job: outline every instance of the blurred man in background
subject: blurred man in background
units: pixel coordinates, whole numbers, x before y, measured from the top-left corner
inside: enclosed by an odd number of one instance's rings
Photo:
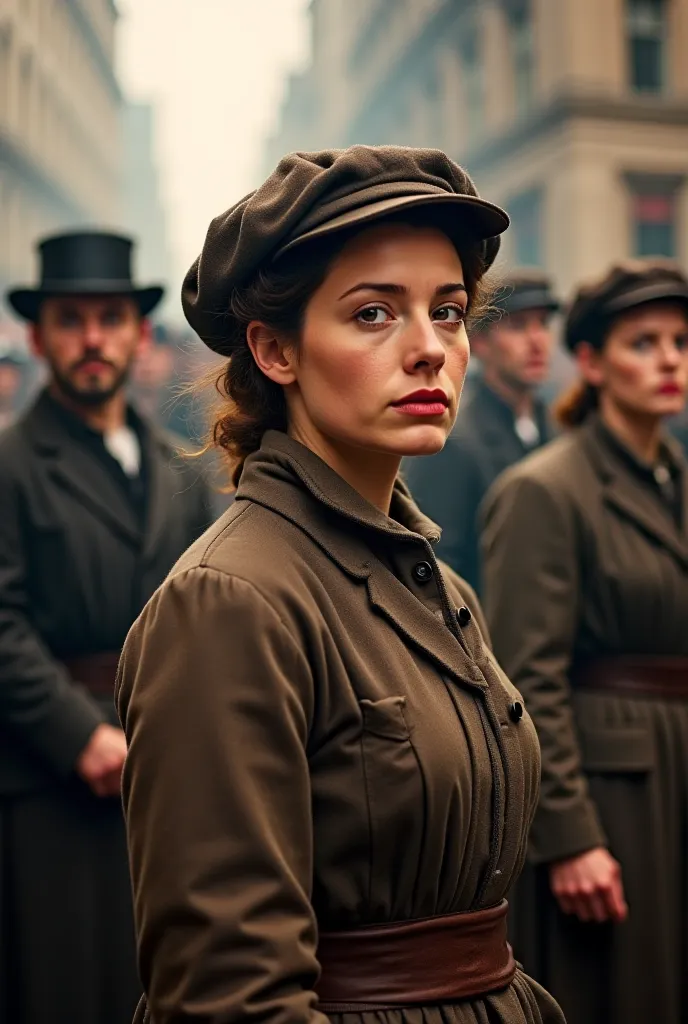
[[[120,802],[120,778],[127,747],[112,705],[118,652],[133,620],[181,553],[209,525],[208,494],[195,469],[178,458],[166,439],[126,402],[125,387],[135,356],[150,342],[148,316],[164,293],[161,287],[136,288],[130,277],[131,240],[111,234],[82,232],[50,238],[39,245],[43,277],[38,288],[16,289],[8,294],[13,309],[30,324],[30,342],[48,370],[48,384],[33,406],[0,437],[0,971],[0,1022],[13,1024],[122,1024],[131,1018],[139,994],[126,849]]]
[[[548,279],[537,271],[523,271],[510,276],[494,297],[490,314],[470,331],[471,351],[481,362],[481,371],[460,411],[453,431],[441,452],[433,456],[409,459],[404,462],[405,477],[421,509],[443,529],[437,553],[478,590],[480,582],[477,516],[479,504],[493,480],[505,469],[553,437],[553,429],[545,406],[536,393],[548,376],[553,343],[550,319],[559,308]]]

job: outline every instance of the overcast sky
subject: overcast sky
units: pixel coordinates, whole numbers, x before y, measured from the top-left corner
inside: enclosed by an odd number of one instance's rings
[[[306,61],[308,40],[307,0],[117,0],[121,15],[118,40],[120,76],[128,98],[155,102],[160,114],[156,147],[171,236],[173,262],[180,274],[199,253],[209,220],[258,184],[262,142],[275,122],[287,74]]]

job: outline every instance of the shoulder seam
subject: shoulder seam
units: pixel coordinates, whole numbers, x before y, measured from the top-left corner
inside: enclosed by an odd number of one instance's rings
[[[261,589],[253,581],[233,572],[228,572],[220,568],[202,563],[180,571],[170,578],[170,582],[176,581],[181,577],[190,575],[196,572],[210,573],[228,580],[244,584],[257,595],[263,605],[268,609],[283,631],[296,655],[307,665],[310,672],[310,666],[303,652],[294,640],[287,624],[273,604]]]

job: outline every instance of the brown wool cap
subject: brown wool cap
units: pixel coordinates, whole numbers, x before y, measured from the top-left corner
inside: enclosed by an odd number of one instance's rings
[[[230,354],[228,324],[230,300],[233,290],[246,284],[259,268],[311,240],[355,225],[386,217],[401,210],[425,205],[442,210],[442,218],[451,236],[466,242],[483,244],[486,267],[492,265],[499,248],[499,235],[508,227],[509,219],[502,209],[480,199],[469,175],[439,150],[389,146],[373,147],[358,145],[345,150],[330,150],[314,153],[294,153],[284,157],[270,177],[259,188],[211,222],[202,251],[186,275],[182,291],[182,307],[191,326],[210,348],[224,355]]]
[[[631,260],[612,265],[605,274],[581,286],[575,295],[569,308],[564,327],[564,338],[566,346],[573,352],[581,342],[586,341],[598,348],[602,346],[607,329],[617,315],[650,302],[662,300],[679,302],[688,308],[688,279],[679,265],[669,260],[659,259]]]
[[[551,280],[539,270],[535,269],[523,268],[515,271],[507,276],[491,299],[491,305],[500,310],[507,315],[525,310],[544,309],[554,313],[561,308],[560,303],[553,293]]]

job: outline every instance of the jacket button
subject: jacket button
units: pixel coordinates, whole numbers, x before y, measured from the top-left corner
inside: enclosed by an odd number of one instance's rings
[[[427,583],[433,578],[433,569],[430,563],[425,561],[421,561],[416,564],[412,570],[414,578],[420,583]]]
[[[513,722],[517,722],[521,720],[523,716],[524,712],[524,708],[522,703],[518,700],[513,702],[510,706],[509,711],[509,715]]]
[[[459,626],[463,628],[469,624],[472,618],[471,611],[465,606],[456,609],[456,616]]]

